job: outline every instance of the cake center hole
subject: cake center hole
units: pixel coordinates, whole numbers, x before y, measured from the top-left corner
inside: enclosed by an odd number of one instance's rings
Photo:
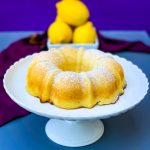
[[[85,72],[89,71],[93,69],[93,66],[91,62],[89,61],[86,62],[82,61],[76,61],[78,62],[72,61],[68,61],[64,66],[63,63],[60,67],[60,69],[64,70],[62,71],[66,71],[81,72]]]

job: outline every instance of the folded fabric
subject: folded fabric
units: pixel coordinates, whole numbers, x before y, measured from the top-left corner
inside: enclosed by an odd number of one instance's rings
[[[39,52],[43,49],[47,50],[46,49],[47,34],[45,33],[43,34],[36,34],[26,38],[17,41],[13,43],[7,48],[0,53],[0,126],[15,118],[17,118],[29,114],[29,112],[25,110],[13,102],[10,98],[6,93],[3,86],[3,78],[6,71],[9,67],[13,63],[21,58],[33,53],[38,52]],[[98,34],[98,36],[100,44],[99,49],[100,49],[106,52],[115,52],[127,50],[131,51],[144,52],[150,52],[150,47],[149,47],[145,45],[141,42],[131,42],[107,38],[100,34]]]
[[[150,47],[146,45],[142,42],[138,41],[134,42],[131,42],[123,40],[114,39],[106,37],[105,37],[101,34],[99,32],[98,37],[99,41],[100,45],[99,44],[99,49],[103,50],[105,52],[109,52],[113,53],[111,52],[127,51],[141,52],[150,53]]]
[[[5,91],[3,85],[3,78],[6,71],[9,67],[11,65],[16,61],[23,57],[36,52],[40,52],[42,50],[40,49],[45,49],[46,38],[46,34],[38,35],[40,34],[35,34],[35,35],[22,39],[13,43],[7,48],[0,53],[0,126],[15,118],[27,115],[29,112],[25,110],[12,101]]]

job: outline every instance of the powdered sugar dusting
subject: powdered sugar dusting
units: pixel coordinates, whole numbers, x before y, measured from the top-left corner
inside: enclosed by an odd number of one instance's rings
[[[87,76],[86,72],[81,72],[80,75],[80,82],[82,87],[84,88],[85,84],[85,80],[83,79],[87,78]]]
[[[63,81],[64,83],[69,84],[75,85],[76,84],[80,82],[79,77],[79,73],[68,71],[64,71],[66,72],[62,72],[55,76],[55,83]]]
[[[94,78],[94,81],[95,79],[98,83],[100,79],[101,78],[105,78],[106,82],[107,81],[113,82],[115,79],[114,75],[110,72],[103,68],[99,67],[91,71],[87,72],[87,74],[90,78]]]
[[[43,51],[45,52],[41,52],[35,55],[36,56],[32,59],[39,60],[43,60],[47,58],[49,53],[48,51]]]
[[[112,56],[110,54],[102,52],[103,51],[97,50],[86,50],[86,53],[89,53],[92,57],[93,55],[94,59],[97,59],[103,57],[111,57],[112,59]]]
[[[45,70],[50,71],[48,70],[53,69],[57,67],[53,64],[49,62],[40,62],[37,64],[35,65],[38,65],[39,69],[42,68]]]

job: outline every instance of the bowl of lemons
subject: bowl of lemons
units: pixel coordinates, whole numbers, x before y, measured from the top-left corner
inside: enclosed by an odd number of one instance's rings
[[[83,47],[87,49],[97,49],[99,45],[98,39],[97,37],[96,30],[91,21],[89,21],[90,14],[88,9],[86,5],[82,2],[78,0],[63,0],[56,3],[57,14],[55,19],[53,23],[48,27],[47,33],[48,37],[47,46],[49,48],[58,48],[62,46],[68,45],[70,46],[80,48],[78,47]]]

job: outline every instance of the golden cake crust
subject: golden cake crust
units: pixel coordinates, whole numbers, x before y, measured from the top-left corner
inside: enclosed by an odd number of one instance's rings
[[[59,107],[67,109],[72,109],[82,107],[91,108],[97,104],[101,105],[114,103],[118,98],[120,94],[123,94],[125,85],[126,84],[124,76],[123,68],[118,62],[108,55],[104,53],[97,50],[85,50],[82,48],[77,49],[70,47],[64,47],[57,49],[50,49],[49,51],[43,52],[38,53],[33,59],[29,67],[28,72],[26,77],[27,85],[26,87],[28,92],[32,95],[40,98],[41,102],[48,102],[53,104]]]

